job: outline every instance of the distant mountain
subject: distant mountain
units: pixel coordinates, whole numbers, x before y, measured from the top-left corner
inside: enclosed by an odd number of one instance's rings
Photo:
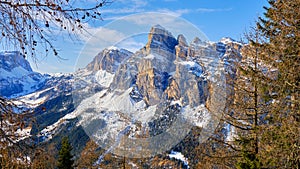
[[[1,52],[0,55],[0,95],[9,98],[28,94],[33,92],[41,88],[46,80],[47,77],[39,73],[35,72],[33,72],[31,67],[29,63],[21,53],[16,51],[12,51],[14,52]]]

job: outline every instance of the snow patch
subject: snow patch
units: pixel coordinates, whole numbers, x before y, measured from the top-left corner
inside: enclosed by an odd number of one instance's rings
[[[189,168],[188,164],[188,160],[181,152],[177,152],[172,150],[170,154],[169,155],[170,158],[174,158],[181,161]]]
[[[100,70],[96,72],[95,77],[97,82],[101,85],[105,87],[109,87],[109,85],[113,82],[114,74],[109,73],[104,70]]]
[[[201,66],[197,63],[193,61],[175,61],[175,65],[177,62],[177,64],[181,64],[186,66],[189,70],[189,72],[190,72],[198,77],[199,77],[203,74],[203,70]]]
[[[173,101],[173,99],[170,104],[170,105],[174,105],[179,104],[177,105],[182,106],[182,104],[181,100],[177,100]]]
[[[209,111],[205,106],[204,104],[200,105],[201,106],[191,108],[189,105],[185,107],[183,107],[181,111],[182,111],[183,116],[188,120],[194,125],[202,128],[206,127],[209,123],[209,121],[211,118]]]
[[[237,134],[235,130],[235,127],[229,124],[227,124],[226,129],[226,136],[225,140],[226,142],[230,142],[235,141],[235,139],[237,136]]]
[[[225,44],[232,43],[234,43],[239,45],[243,45],[243,44],[233,39],[228,37],[225,37],[223,38],[219,41]]]
[[[165,61],[166,59],[166,58],[162,56],[157,54],[152,53],[143,58],[151,60],[156,59],[161,61]]]
[[[15,134],[19,137],[16,141],[17,142],[18,142],[27,138],[31,136],[31,134],[30,133],[32,128],[30,127],[29,127],[22,129],[18,129]]]

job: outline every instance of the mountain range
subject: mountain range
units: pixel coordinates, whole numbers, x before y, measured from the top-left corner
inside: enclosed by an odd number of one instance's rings
[[[99,52],[87,66],[73,73],[48,75],[34,72],[23,55],[18,52],[0,52],[0,95],[14,100],[17,106],[30,108],[34,109],[35,123],[30,125],[31,129],[29,136],[40,142],[51,142],[65,134],[69,135],[72,139],[73,145],[77,145],[76,151],[80,152],[89,137],[96,141],[103,148],[110,152],[117,154],[124,150],[116,146],[116,143],[121,144],[120,138],[126,136],[127,148],[148,142],[149,156],[169,151],[186,137],[193,126],[212,129],[218,122],[213,113],[218,114],[223,110],[226,99],[226,78],[235,76],[234,62],[241,60],[241,51],[243,44],[228,38],[223,38],[218,42],[206,42],[196,37],[192,42],[188,43],[184,35],[180,35],[176,38],[167,30],[159,25],[155,25],[150,30],[147,44],[142,48],[134,53],[127,50],[114,47],[107,48]],[[129,156],[137,157],[144,151],[134,150]],[[226,127],[226,135],[230,137],[230,127]],[[154,138],[141,142],[138,138]],[[162,139],[166,140],[163,146],[159,144]]]

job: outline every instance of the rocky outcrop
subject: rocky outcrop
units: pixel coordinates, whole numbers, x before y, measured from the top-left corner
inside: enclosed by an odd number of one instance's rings
[[[186,41],[186,37],[185,39],[184,35],[180,34],[180,36],[179,34],[177,39],[178,43],[178,46],[177,44],[175,48],[176,56],[176,60],[178,60],[178,58],[183,59],[181,60],[186,60],[188,55],[188,45]]]
[[[181,95],[178,84],[177,84],[176,80],[172,78],[172,80],[171,78],[168,86],[166,90],[165,91],[166,96],[168,100],[179,100],[181,96]]]
[[[137,80],[136,83],[140,92],[144,97],[143,98],[147,105],[154,105],[158,103],[160,99],[161,95],[161,89],[159,85],[160,83],[160,79],[157,78],[157,73],[154,68],[153,68],[140,72],[139,72],[137,76]]]
[[[219,54],[217,50],[216,49],[216,45],[213,43],[202,41],[201,41],[197,36],[191,43],[188,49],[188,56],[192,57],[190,58],[208,57],[212,57],[210,58],[217,57],[218,59],[219,55]]]
[[[181,100],[184,106],[190,105],[190,106],[194,107],[199,105],[205,103],[208,93],[208,91],[203,91],[207,88],[207,84],[200,76],[203,72],[202,73],[202,68],[199,64],[191,62],[184,62],[182,63],[178,63],[176,66],[176,71],[174,75],[174,80],[175,78],[176,83],[170,84],[172,85],[176,84],[178,87],[181,98]],[[174,92],[178,93],[175,89]]]

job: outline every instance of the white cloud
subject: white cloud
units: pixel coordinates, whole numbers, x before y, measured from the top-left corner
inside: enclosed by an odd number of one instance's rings
[[[189,9],[184,9],[172,10],[168,9],[164,8],[166,9],[159,9],[154,12],[160,12],[165,14],[172,15],[178,17],[183,16],[181,15],[189,13],[192,11]]]
[[[170,20],[170,18],[166,19],[167,18],[156,18],[156,14],[168,15],[174,17],[180,17],[184,14],[186,14],[190,12],[190,10],[188,9],[171,10],[167,9],[158,9],[154,11],[136,10],[137,11],[137,12],[128,12],[131,10],[126,11],[124,8],[124,10],[120,9],[121,10],[115,10],[117,11],[112,10],[112,14],[119,14],[117,15],[107,17],[103,17],[103,19],[107,21],[110,20],[117,20],[125,18],[128,18],[129,15],[130,20],[134,20],[136,23],[140,24],[144,24],[156,22],[159,20],[163,19],[164,20]],[[136,18],[131,18],[130,15],[137,15],[135,14],[140,15]],[[147,15],[150,13],[152,13],[155,15],[151,16]],[[136,9],[132,9],[132,11],[133,11]],[[144,16],[143,14],[145,13],[146,15]],[[167,22],[171,22],[169,21],[164,21]]]
[[[154,12],[150,12],[148,13],[143,13],[132,15],[131,16],[122,18],[122,19],[135,24],[137,25],[136,27],[140,26],[140,27],[144,26],[147,30],[144,29],[145,32],[149,32],[150,27],[155,26],[153,25],[159,24],[164,27],[168,30],[175,36],[179,34],[184,34],[186,37],[188,42],[193,40],[196,36],[204,40],[209,40],[201,30],[191,23],[186,20],[171,13],[166,13],[160,12],[162,13]]]
[[[124,5],[129,6],[133,8],[137,8],[144,7],[148,5],[148,2],[144,0],[118,0],[114,1],[117,3],[118,2],[123,4]]]
[[[119,8],[117,9],[110,9],[102,10],[101,12],[105,14],[105,13],[112,14],[124,14],[133,13],[142,12],[146,11],[144,9],[132,8]]]
[[[131,0],[134,4],[134,5],[136,8],[143,7],[148,5],[148,2],[144,0]],[[128,3],[128,0],[127,1]]]
[[[104,14],[103,19],[106,20],[114,20],[119,19],[129,14],[134,14],[144,12],[149,13],[147,12],[162,13],[170,15],[177,17],[180,17],[185,14],[196,13],[204,13],[221,12],[225,12],[230,11],[233,9],[231,8],[217,9],[211,8],[207,8],[189,9],[178,9],[174,10],[168,9],[167,8],[150,10],[149,9],[133,7],[134,8],[122,8],[110,9],[102,10],[102,13],[107,14],[106,17]]]
[[[148,2],[143,0],[116,0],[115,3],[116,5],[117,3],[119,7],[115,8],[102,9],[101,12],[103,14],[128,14],[133,13],[144,12],[146,7],[148,4]],[[112,17],[111,15],[110,17]]]
[[[127,38],[129,39],[125,39],[125,40],[120,42],[117,46],[120,48],[123,48],[132,52],[135,52],[142,48],[142,47],[146,45],[144,44],[146,43],[138,42],[132,38]]]
[[[124,18],[124,15],[114,15],[116,16],[112,16],[104,17],[103,15],[102,19],[105,21],[113,21],[118,20]]]
[[[130,22],[132,22],[139,25],[154,25],[159,24],[163,25],[165,24],[176,23],[175,21],[178,16],[173,13],[157,12],[148,12],[146,13],[142,13],[134,15],[124,18],[124,20],[126,20]]]
[[[230,11],[233,9],[231,8],[218,9],[214,8],[199,8],[195,10],[198,12],[206,13],[209,12],[219,12]]]
[[[100,41],[103,43],[114,43],[118,42],[126,37],[125,36],[125,35],[120,32],[119,32],[115,30],[103,27],[96,28],[88,26],[87,31],[90,33],[82,34],[81,35],[81,39],[85,41],[87,43],[92,43],[90,44],[99,43]]]
[[[85,42],[85,44],[80,53],[77,60],[76,69],[80,67],[83,67],[87,65],[93,58],[98,53],[105,48],[112,46],[121,41],[126,37],[124,34],[115,30],[103,27],[99,28],[95,28],[89,27],[87,29],[89,33],[90,34],[83,34],[80,36],[81,40]]]

